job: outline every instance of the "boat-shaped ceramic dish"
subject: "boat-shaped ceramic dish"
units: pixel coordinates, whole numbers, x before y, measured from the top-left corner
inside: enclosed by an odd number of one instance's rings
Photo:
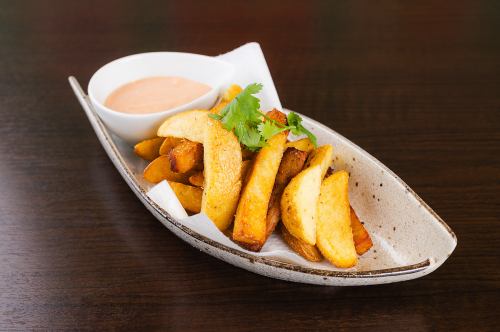
[[[177,217],[156,199],[150,190],[152,186],[143,180],[142,173],[146,163],[134,155],[132,147],[108,130],[96,113],[88,97],[74,78],[69,77],[70,83],[106,153],[132,190],[151,213],[172,232],[191,245],[206,253],[235,266],[269,277],[296,282],[336,286],[370,285],[403,281],[421,277],[434,271],[450,256],[457,244],[456,236],[447,224],[407,185],[395,174],[368,153],[335,131],[303,115],[303,124],[317,136],[319,144],[332,144],[334,148],[333,168],[347,170],[350,174],[349,194],[351,203],[370,234],[374,244],[370,251],[361,256],[357,265],[349,269],[338,269],[326,262],[314,263],[305,260],[296,254],[283,243],[278,235],[273,235],[260,253],[249,252],[233,243],[213,227],[205,215],[201,214],[186,218]]]

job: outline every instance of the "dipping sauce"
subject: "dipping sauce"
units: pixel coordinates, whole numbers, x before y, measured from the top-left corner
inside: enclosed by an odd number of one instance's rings
[[[211,87],[205,84],[181,77],[173,77],[159,76],[157,77],[149,77],[128,83],[118,88],[109,95],[106,100],[104,105],[112,110],[125,113],[138,114],[156,113],[177,107],[190,102],[207,93],[211,90]]]

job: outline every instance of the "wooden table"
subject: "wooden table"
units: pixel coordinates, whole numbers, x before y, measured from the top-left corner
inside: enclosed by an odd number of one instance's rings
[[[0,16],[0,330],[58,329],[203,330],[331,330],[336,329],[482,331],[498,329],[500,297],[500,10],[499,1],[381,2],[329,2],[219,1],[188,2],[144,1],[136,5],[115,1],[31,1],[3,1]],[[415,189],[456,232],[459,246],[447,262],[433,274],[418,280],[396,284],[354,288],[332,288],[288,283],[259,276],[231,266],[195,250],[171,234],[139,203],[106,156],[65,80],[72,73],[85,84],[96,69],[111,60],[129,54],[160,50],[174,50],[216,55],[249,41],[260,41],[284,105],[315,118],[343,134],[377,157]]]

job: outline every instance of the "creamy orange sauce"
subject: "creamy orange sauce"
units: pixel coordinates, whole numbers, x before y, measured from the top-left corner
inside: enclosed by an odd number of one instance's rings
[[[211,87],[205,84],[181,77],[149,77],[128,83],[114,90],[107,98],[105,102],[105,106],[115,111],[126,113],[139,114],[154,113],[163,111],[177,107],[187,103],[205,94],[211,90]]]

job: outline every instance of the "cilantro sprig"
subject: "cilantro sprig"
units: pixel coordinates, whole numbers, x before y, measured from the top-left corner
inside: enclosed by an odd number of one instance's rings
[[[316,137],[302,125],[302,118],[294,112],[290,112],[287,117],[288,125],[284,125],[264,115],[260,110],[260,100],[254,95],[261,91],[262,84],[253,83],[249,85],[240,93],[226,106],[221,110],[220,114],[209,114],[211,118],[221,121],[224,128],[229,131],[233,131],[240,143],[252,151],[256,151],[265,146],[270,138],[283,131],[290,130],[293,135],[306,135],[316,147],[317,144]]]

